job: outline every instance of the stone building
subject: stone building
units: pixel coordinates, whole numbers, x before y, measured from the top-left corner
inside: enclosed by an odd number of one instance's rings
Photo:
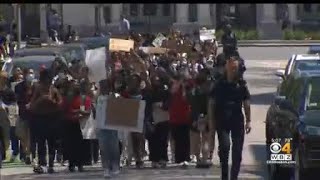
[[[124,14],[131,23],[131,29],[138,32],[153,32],[166,31],[172,26],[184,31],[196,29],[202,26],[218,29],[222,27],[226,18],[229,18],[234,28],[246,30],[258,30],[264,39],[279,39],[282,33],[281,28],[283,20],[286,19],[290,21],[292,26],[302,28],[306,27],[309,29],[314,28],[316,31],[319,25],[320,13],[320,4],[152,4],[147,4],[40,4],[22,4],[21,11],[23,36],[27,35],[38,36],[40,33],[40,29],[44,30],[46,25],[45,22],[45,13],[40,7],[49,5],[56,9],[63,18],[64,25],[71,25],[83,36],[88,36],[99,30],[103,32],[116,30],[121,14]],[[8,22],[12,21],[14,15],[14,9],[7,4],[0,4],[0,12],[5,15]],[[42,28],[34,28],[40,26]]]

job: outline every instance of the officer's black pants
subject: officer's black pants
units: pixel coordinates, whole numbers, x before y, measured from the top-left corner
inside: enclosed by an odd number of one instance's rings
[[[222,127],[217,129],[218,138],[219,142],[219,154],[221,166],[222,176],[222,180],[228,180],[228,176],[229,168],[228,163],[230,147],[230,134],[231,132],[232,148],[232,159],[231,176],[230,180],[237,180],[240,169],[240,166],[242,158],[242,154],[244,139],[244,128],[243,123],[242,125],[236,126],[229,128]]]
[[[162,122],[155,125],[155,131],[149,135],[151,136],[149,138],[148,136],[149,155],[149,160],[153,162],[168,161],[168,142],[169,130],[169,126],[168,122]]]

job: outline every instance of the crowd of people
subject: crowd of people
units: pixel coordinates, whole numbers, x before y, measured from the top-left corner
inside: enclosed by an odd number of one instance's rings
[[[165,168],[169,161],[168,150],[170,145],[172,161],[186,168],[194,157],[198,167],[210,167],[212,163],[216,132],[219,140],[219,153],[222,170],[222,180],[228,179],[228,159],[230,148],[230,131],[233,143],[232,152],[233,164],[231,170],[231,179],[237,179],[241,162],[244,134],[250,132],[250,94],[243,78],[245,66],[237,51],[235,37],[231,35],[230,27],[227,27],[223,42],[225,46],[223,53],[217,54],[217,47],[214,40],[206,42],[195,41],[176,32],[169,35],[169,39],[191,44],[191,52],[184,53],[174,50],[170,50],[162,54],[147,54],[140,50],[138,46],[149,46],[152,41],[146,40],[137,35],[131,37],[135,42],[136,47],[129,52],[108,52],[107,70],[106,78],[99,82],[90,82],[88,77],[90,69],[76,60],[70,68],[65,66],[58,59],[49,67],[39,67],[39,69],[22,69],[16,67],[12,77],[2,71],[0,78],[0,92],[5,111],[0,111],[0,115],[7,116],[11,133],[12,161],[18,156],[27,164],[34,162],[34,173],[44,173],[47,165],[47,173],[53,173],[55,160],[63,164],[68,163],[69,172],[74,172],[76,168],[81,172],[85,170],[83,166],[98,162],[100,152],[105,177],[117,176],[120,172],[120,167],[125,164],[130,165],[134,158],[136,168],[143,168],[146,154],[151,162],[153,168]],[[124,98],[146,100],[144,127],[143,133],[131,132],[123,132],[107,129],[97,129],[97,139],[91,140],[82,138],[81,122],[87,119],[92,113],[95,120],[103,119],[100,113],[96,113],[96,103],[106,103],[106,99],[119,95]],[[8,142],[4,142],[4,152],[8,147]],[[6,131],[6,126],[2,125],[1,132]],[[13,110],[16,102],[18,111]],[[242,113],[243,106],[245,111],[245,119]],[[148,151],[144,148],[147,140]],[[195,47],[196,44],[200,45],[200,49]],[[6,153],[2,152],[3,160]]]

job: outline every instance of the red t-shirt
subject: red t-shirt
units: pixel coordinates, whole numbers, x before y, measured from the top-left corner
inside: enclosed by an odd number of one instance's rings
[[[186,97],[183,96],[182,87],[180,87],[179,90],[171,95],[171,98],[169,108],[169,122],[172,124],[182,125],[186,125],[191,123],[191,109],[190,105],[187,100]]]
[[[66,98],[64,98],[64,104],[67,112],[66,113],[67,119],[71,121],[78,121],[80,120],[78,116],[72,111],[76,110],[79,110],[81,105],[83,105],[84,106],[86,111],[91,109],[91,104],[92,102],[90,97],[88,96],[86,96],[83,103],[82,102],[82,97],[80,96],[75,96],[72,101],[69,104]]]

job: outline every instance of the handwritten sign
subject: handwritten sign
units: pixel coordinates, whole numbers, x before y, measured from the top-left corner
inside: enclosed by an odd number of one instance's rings
[[[106,60],[107,59],[105,51],[105,47],[101,47],[103,48],[100,48],[89,50],[86,51],[86,55],[85,62],[87,66],[89,69],[89,80],[92,82],[98,82],[101,80],[106,78],[106,70],[105,66]]]
[[[199,31],[200,35],[200,40],[203,41],[216,39],[215,33],[215,29],[211,29],[209,30],[201,30]]]
[[[130,52],[130,50],[134,48],[134,41],[130,40],[126,40],[113,38],[110,38],[109,46],[109,50],[112,51],[119,51]]]
[[[155,47],[161,47],[162,46],[162,42],[167,39],[163,34],[159,33],[156,37],[152,43]]]
[[[110,96],[99,96],[98,98],[96,110],[97,115],[96,118],[97,121],[96,125],[98,129],[110,129],[122,131],[133,132],[143,132],[144,122],[145,101],[137,100],[133,99],[117,98],[110,98]],[[123,110],[123,106],[127,107],[125,113]]]
[[[168,50],[169,49],[157,47],[140,47],[138,48],[144,52],[144,53],[149,54],[165,54]]]

